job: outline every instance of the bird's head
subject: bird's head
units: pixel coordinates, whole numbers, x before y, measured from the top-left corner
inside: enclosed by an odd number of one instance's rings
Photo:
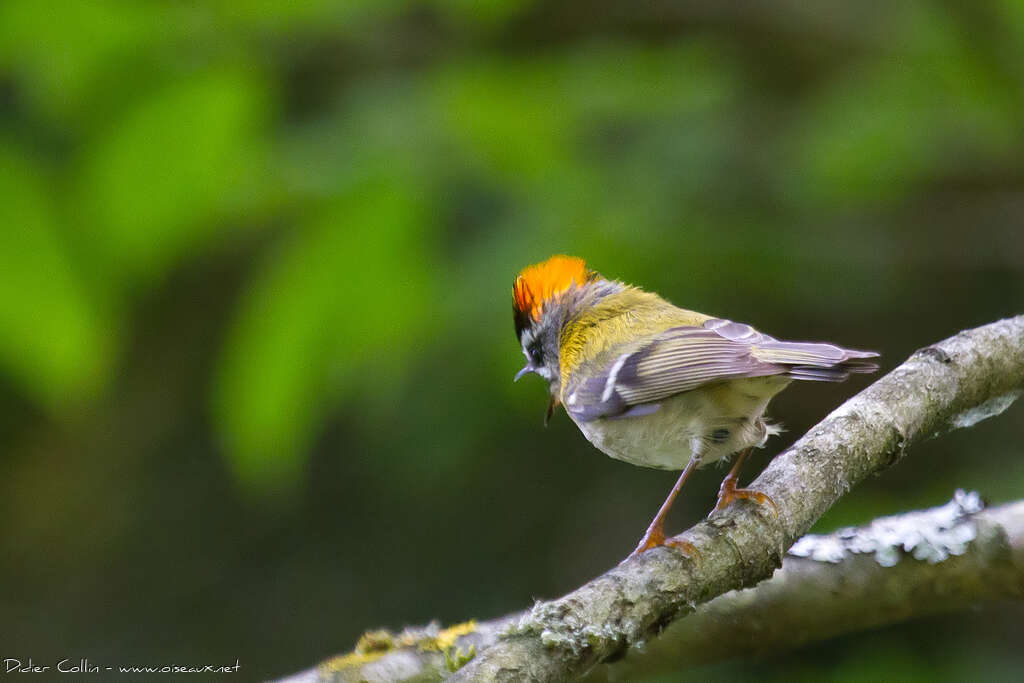
[[[579,301],[582,288],[600,278],[597,273],[588,269],[583,259],[575,257],[556,255],[543,262],[524,268],[516,278],[513,285],[515,330],[528,363],[514,376],[516,380],[529,373],[538,374],[549,382],[552,400],[548,413],[556,407],[560,384],[559,359],[559,337],[562,327],[572,314]]]

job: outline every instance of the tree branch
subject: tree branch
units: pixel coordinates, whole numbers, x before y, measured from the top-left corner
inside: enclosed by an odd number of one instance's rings
[[[795,544],[774,577],[752,588],[730,592],[700,606],[690,616],[676,621],[655,639],[631,649],[626,658],[607,667],[596,667],[585,679],[591,683],[629,680],[730,658],[778,652],[847,633],[1008,598],[1024,598],[1024,500],[982,511],[979,495],[958,492],[952,501],[938,508],[878,519],[863,528],[843,529],[825,536],[805,536]],[[519,614],[488,622],[463,624],[442,631],[436,626],[408,629],[398,634],[381,631],[366,634],[355,652],[329,661],[289,681],[441,681],[472,651],[487,648],[524,615]]]
[[[434,629],[416,649],[435,650],[446,668],[457,668],[475,647],[476,657],[449,677],[450,681],[533,680],[563,680],[585,673],[598,663],[619,658],[633,645],[651,638],[674,620],[727,591],[757,584],[781,565],[783,554],[839,497],[868,475],[886,469],[904,456],[909,445],[956,428],[967,427],[1005,410],[1024,390],[1024,315],[963,332],[914,354],[910,359],[837,409],[772,462],[751,486],[771,496],[779,508],[777,519],[768,508],[741,501],[678,536],[695,546],[699,554],[692,559],[671,548],[658,548],[628,561],[558,600],[540,603],[524,614],[481,625],[465,625],[455,631]],[[289,680],[351,680],[344,672],[358,666],[360,680],[402,680],[425,671],[413,663],[415,638],[410,633],[409,642],[374,643],[372,635],[356,652]]]
[[[950,503],[935,509],[876,520],[867,527],[841,530],[826,536],[805,536],[795,544],[774,577],[750,589],[730,592],[698,607],[692,615],[676,621],[638,653],[634,648],[623,661],[597,669],[586,679],[592,683],[627,680],[735,657],[774,654],[812,642],[915,618],[963,609],[969,606],[1011,598],[1024,599],[1024,500],[975,513],[981,503],[976,495],[959,493]]]

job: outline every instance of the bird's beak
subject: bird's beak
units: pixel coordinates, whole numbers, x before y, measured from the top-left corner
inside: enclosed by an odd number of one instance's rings
[[[536,372],[536,370],[531,364],[528,364],[515,374],[513,382],[517,382],[522,377],[526,374],[533,372]]]

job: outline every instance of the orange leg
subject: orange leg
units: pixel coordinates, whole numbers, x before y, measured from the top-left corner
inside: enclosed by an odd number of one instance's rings
[[[740,453],[735,463],[721,484],[716,506],[711,514],[724,509],[738,499],[752,499],[760,504],[769,503],[778,517],[778,511],[776,504],[770,497],[763,493],[751,489],[737,488],[738,472],[743,462],[753,449],[749,448]]]
[[[697,553],[696,548],[688,542],[666,539],[663,530],[664,519],[687,478],[696,467],[698,462],[697,458],[691,458],[665,501],[652,521],[636,549],[628,557],[636,556],[646,551],[659,546],[668,545],[679,548],[689,557]]]

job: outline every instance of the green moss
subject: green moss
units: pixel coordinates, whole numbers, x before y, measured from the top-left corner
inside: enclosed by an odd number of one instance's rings
[[[462,650],[457,647],[453,647],[444,651],[445,661],[446,668],[452,673],[458,670],[475,657],[476,653],[475,645],[471,645],[467,652],[463,654]]]

